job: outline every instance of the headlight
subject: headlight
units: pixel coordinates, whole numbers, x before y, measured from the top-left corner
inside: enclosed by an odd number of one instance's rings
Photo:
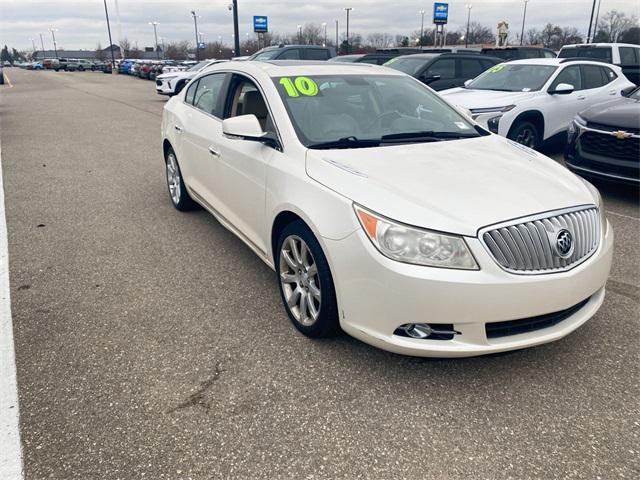
[[[471,109],[472,114],[476,115],[488,113],[504,113],[509,111],[515,108],[517,106],[515,105],[509,105],[507,106],[499,107],[495,107],[481,108]]]
[[[435,232],[416,228],[397,223],[366,210],[354,204],[355,211],[363,229],[376,248],[384,255],[391,259],[405,263],[428,266],[470,270],[479,270],[478,266],[462,237]]]

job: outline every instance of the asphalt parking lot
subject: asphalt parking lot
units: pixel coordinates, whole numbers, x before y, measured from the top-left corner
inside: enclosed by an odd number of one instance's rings
[[[616,237],[616,252],[605,304],[591,321],[560,342],[508,354],[461,360],[416,359],[383,352],[344,335],[331,340],[311,341],[295,331],[281,306],[274,274],[246,247],[205,212],[180,213],[172,207],[165,187],[159,123],[165,99],[155,94],[154,83],[120,75],[6,70],[13,86],[0,89],[0,135],[9,246],[10,280],[25,477],[31,479],[373,478],[378,479],[639,478],[640,468],[640,213],[637,190],[599,183]],[[546,152],[560,159],[558,147]]]

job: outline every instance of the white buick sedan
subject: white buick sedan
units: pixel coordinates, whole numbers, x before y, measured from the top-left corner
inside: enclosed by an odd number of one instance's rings
[[[543,344],[565,336],[592,317],[603,302],[612,256],[613,235],[596,189],[544,155],[485,130],[418,81],[402,73],[378,66],[277,61],[269,62],[230,62],[212,66],[199,74],[182,93],[166,103],[161,127],[170,200],[181,212],[202,205],[275,271],[286,313],[297,329],[310,337],[326,336],[340,329],[365,342],[400,354],[447,357],[480,355]]]

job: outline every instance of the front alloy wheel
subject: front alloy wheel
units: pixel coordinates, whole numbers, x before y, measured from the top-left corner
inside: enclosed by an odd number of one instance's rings
[[[175,154],[173,149],[169,148],[165,156],[166,168],[166,177],[169,194],[175,208],[181,211],[186,211],[193,210],[196,206],[195,202],[192,200],[187,191],[182,178],[180,168]]]
[[[287,313],[294,326],[306,336],[314,338],[330,336],[339,330],[339,319],[335,288],[328,262],[318,241],[309,227],[300,219],[286,226],[279,235],[274,252],[275,267],[279,281],[279,290]]]
[[[321,286],[315,261],[306,243],[299,236],[291,235],[284,240],[280,252],[280,281],[285,300],[295,320],[305,326],[311,326],[317,321],[321,308]]]

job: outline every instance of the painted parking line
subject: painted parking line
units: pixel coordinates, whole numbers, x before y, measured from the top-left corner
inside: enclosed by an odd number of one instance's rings
[[[9,78],[6,74],[3,74],[5,81],[9,86],[9,88],[13,88],[13,84],[11,82]]]
[[[8,243],[5,212],[1,149],[0,144],[0,479],[7,480],[21,480],[23,476],[23,470],[19,426],[19,411],[17,389],[15,356],[11,310],[9,282],[9,268]]]

